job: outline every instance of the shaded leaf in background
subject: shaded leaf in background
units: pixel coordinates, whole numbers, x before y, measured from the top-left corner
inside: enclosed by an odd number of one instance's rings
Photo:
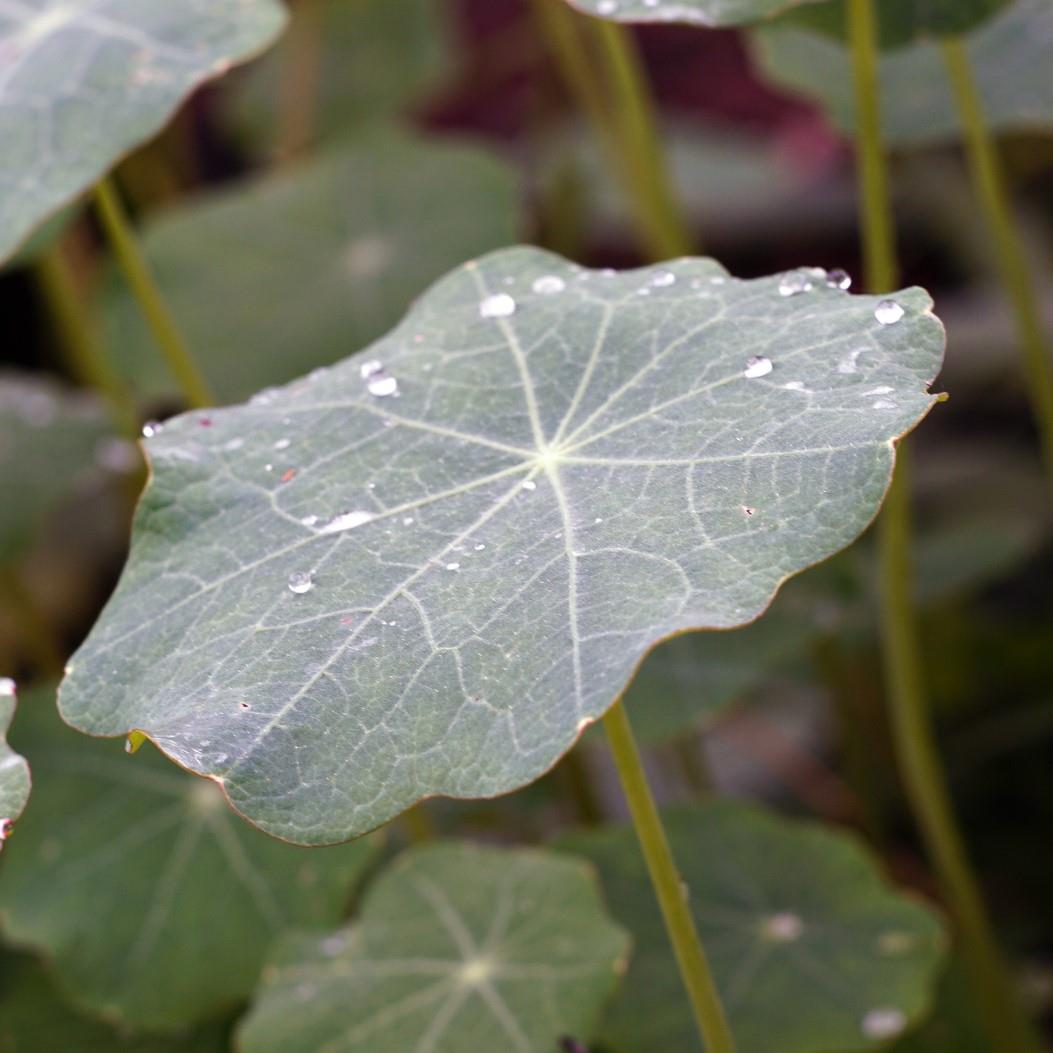
[[[21,815],[30,793],[30,771],[25,759],[8,746],[6,738],[16,707],[13,681],[7,678],[0,678],[0,850],[12,830],[14,821]]]
[[[349,928],[328,935],[291,935],[280,944],[238,1037],[244,1053],[281,1053],[294,1048],[302,1053],[336,1049],[366,1053],[401,1053],[410,1049],[440,1052],[555,1050],[561,1036],[588,1037],[624,970],[629,947],[628,935],[606,914],[592,868],[568,857],[532,850],[512,850],[441,843],[408,850],[376,880],[364,899],[360,917]]]
[[[663,819],[741,1053],[821,1053],[875,1048],[920,1015],[927,1006],[943,950],[942,929],[930,911],[893,891],[881,878],[872,859],[853,838],[810,823],[788,821],[739,802],[727,800],[664,810]],[[669,994],[678,990],[677,970],[632,829],[619,827],[564,838],[559,845],[595,862],[613,914],[631,930],[634,949],[627,978],[605,1019],[602,1040],[617,1053],[695,1053],[699,1048],[688,1003]]]
[[[466,258],[515,241],[520,212],[511,171],[480,150],[385,134],[361,140],[357,146],[324,155],[285,174],[235,187],[168,214],[144,232],[145,251],[190,347],[200,349],[200,361],[211,386],[223,401],[243,398],[267,384],[283,383],[315,367],[329,364],[382,335],[431,281]],[[146,395],[171,395],[177,389],[152,348],[151,336],[125,283],[115,274],[107,289],[104,319],[106,336],[119,364]]]
[[[1014,0],[881,0],[873,6],[878,23],[879,39],[882,47],[899,47],[916,40],[959,35],[971,31],[996,14]],[[847,25],[848,18],[846,0],[829,0],[823,3],[806,4],[787,14],[783,21],[809,27],[847,42],[849,36]]]
[[[977,1012],[975,997],[970,987],[963,967],[959,961],[952,958],[937,987],[933,1006],[927,1018],[913,1031],[889,1047],[889,1053],[998,1053],[986,1036],[985,1030]]]
[[[907,290],[881,310],[875,297],[849,296],[812,272],[746,281],[732,279],[712,260],[688,260],[626,273],[587,271],[540,250],[520,248],[493,254],[454,271],[420,299],[400,327],[359,356],[239,407],[177,417],[146,444],[154,475],[138,511],[130,563],[114,596],[72,663],[60,696],[64,715],[83,731],[110,736],[140,728],[182,765],[220,781],[237,810],[268,831],[299,843],[329,843],[369,831],[425,796],[488,797],[528,783],[548,769],[623,691],[641,657],[660,639],[689,628],[729,628],[759,616],[785,578],[848,545],[872,520],[890,479],[894,443],[935,401],[926,391],[942,360],[943,331],[923,290]]]
[[[808,4],[815,0],[567,0],[584,13],[624,22],[677,22],[713,28],[744,25],[760,21],[802,3]]]
[[[78,1013],[64,1002],[47,975],[45,967],[27,955],[3,954],[0,958],[0,1052],[5,1053],[223,1053],[228,1047],[225,1024],[211,1024],[175,1037],[139,1036],[112,1028],[100,1021]]]
[[[316,100],[316,136],[328,139],[359,133],[363,125],[391,118],[415,102],[440,80],[450,66],[448,26],[437,0],[309,0],[321,8],[321,46],[318,94]],[[254,143],[269,145],[275,136],[279,98],[293,41],[290,33],[281,45],[238,75],[224,101],[232,123]]]
[[[1005,11],[967,36],[965,41],[989,126],[998,131],[1042,132],[1053,126],[1053,79],[1048,75],[1049,41],[1053,35],[1053,5],[1046,0],[1016,0]],[[951,140],[961,135],[959,118],[942,54],[934,44],[920,43],[882,55],[880,65],[883,133],[892,146],[915,147]],[[853,134],[855,123],[850,58],[846,47],[817,33],[782,23],[757,29],[752,37],[762,70],[772,81],[817,101],[837,128]]]
[[[91,4],[61,0],[21,0],[0,5],[0,140],[5,144],[0,161],[0,262],[10,256],[41,222],[88,188],[125,154],[153,137],[197,86],[258,52],[273,40],[284,23],[284,8],[275,0],[114,0]]]
[[[8,941],[50,954],[60,983],[78,1004],[112,1020],[147,1029],[177,1028],[214,1015],[250,993],[270,942],[287,926],[338,922],[376,848],[372,841],[311,853],[270,839],[233,818],[215,785],[183,773],[148,748],[127,757],[118,743],[93,741],[60,725],[50,691],[23,697],[14,741],[34,766],[34,792],[18,830],[18,851],[8,853],[0,870],[0,923]]]
[[[30,545],[46,518],[100,460],[105,461],[108,444],[113,442],[112,428],[97,398],[71,390],[47,379],[3,370],[0,374],[0,482],[4,498],[0,503],[0,565],[15,558]]]

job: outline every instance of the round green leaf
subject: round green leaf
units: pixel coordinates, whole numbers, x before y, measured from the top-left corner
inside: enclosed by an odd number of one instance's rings
[[[0,503],[0,564],[14,559],[29,546],[45,520],[94,468],[107,464],[115,446],[111,428],[97,398],[81,393],[76,393],[49,380],[5,370],[0,373],[0,476],[5,497]]]
[[[360,918],[348,929],[326,935],[289,936],[279,947],[239,1037],[243,1053],[281,1053],[294,1048],[302,1053],[339,1049],[348,1053],[400,1053],[411,1050],[457,1053],[461,1051],[504,1050],[517,1053],[554,1049],[561,1036],[587,1037],[594,1029],[600,1010],[625,969],[629,938],[605,913],[592,870],[578,861],[537,851],[482,848],[459,844],[437,844],[406,851],[377,881],[365,899]]]
[[[5,955],[0,958],[0,1049],[5,1053],[221,1053],[228,1049],[225,1025],[213,1024],[173,1037],[138,1036],[124,1028],[118,1030],[102,1022],[76,1012],[63,1001],[49,979],[43,966],[26,955]]]
[[[477,149],[424,141],[388,133],[359,139],[356,146],[326,154],[285,174],[236,187],[166,215],[144,231],[144,248],[189,345],[204,350],[200,360],[211,386],[224,401],[244,398],[265,385],[289,381],[379,337],[398,321],[413,298],[444,272],[466,258],[514,241],[520,213],[514,179],[508,168]],[[162,364],[127,283],[114,274],[103,305],[106,337],[128,374],[148,396],[178,394]]]
[[[305,17],[313,17],[309,7],[319,8],[321,45],[318,72],[318,91],[315,101],[317,137],[325,140],[357,133],[363,125],[391,118],[412,104],[437,83],[451,65],[447,33],[449,19],[441,0],[313,0],[304,7]],[[296,47],[295,28],[280,46],[247,69],[231,85],[225,101],[232,122],[254,142],[266,144],[273,139],[278,122],[278,105],[292,50]]]
[[[889,483],[896,438],[915,425],[935,401],[925,390],[940,366],[944,334],[924,290],[910,289],[887,301],[843,293],[813,271],[749,281],[732,280],[714,261],[691,260],[625,273],[587,271],[536,249],[502,251],[456,270],[421,298],[401,325],[363,354],[239,407],[178,417],[146,444],[154,475],[137,513],[131,559],[113,599],[72,663],[60,697],[66,719],[84,731],[111,736],[139,728],[182,765],[219,781],[237,810],[271,833],[302,843],[327,843],[367,832],[425,796],[488,797],[525,785],[548,769],[623,691],[637,665],[656,641],[689,628],[737,627],[762,613],[785,578],[845,546],[869,524]]]
[[[41,222],[94,183],[122,156],[154,136],[195,88],[267,46],[283,26],[284,8],[275,0],[113,0],[103,4],[64,0],[9,0],[0,6],[0,140],[5,144],[0,161],[0,262],[10,256]]]
[[[745,25],[763,20],[798,4],[809,4],[816,0],[567,0],[575,7],[587,14],[623,22],[655,22],[692,24],[712,28]]]
[[[881,47],[887,48],[898,47],[919,39],[960,35],[972,30],[1004,8],[1011,0],[881,0],[874,4]],[[787,14],[783,21],[812,28],[843,41],[848,41],[848,10],[845,0],[828,0],[823,3],[806,5]]]
[[[13,830],[13,825],[24,809],[29,796],[31,783],[29,767],[25,759],[8,746],[6,736],[16,709],[15,684],[10,678],[0,677],[0,850]]]
[[[49,692],[25,698],[16,727],[16,742],[34,764],[35,791],[17,832],[18,846],[0,867],[0,918],[7,939],[50,954],[59,982],[79,1005],[107,1018],[150,1029],[173,1029],[203,1019],[245,997],[253,988],[265,953],[277,934],[290,925],[336,923],[376,847],[371,841],[312,853],[272,840],[231,817],[216,786],[179,771],[148,748],[128,757],[117,743],[92,741],[60,725]]]
[[[662,816],[740,1053],[822,1053],[876,1048],[914,1021],[927,1006],[944,943],[940,925],[930,911],[890,890],[870,857],[854,839],[815,824],[784,820],[740,802],[714,801],[701,806],[667,809]],[[597,866],[614,915],[631,929],[634,950],[627,978],[606,1019],[601,1039],[620,1053],[694,1053],[699,1049],[689,1005],[679,994],[678,972],[632,829],[606,829],[565,839],[560,846],[591,859]]]
[[[1053,32],[1053,5],[1047,0],[1016,0],[1005,11],[967,36],[965,42],[988,124],[998,131],[1043,131],[1053,126],[1053,79],[1046,73],[1049,56],[1048,40]],[[894,146],[915,147],[961,137],[961,127],[945,64],[938,48],[921,42],[880,56],[882,123],[886,140]],[[761,67],[773,80],[818,102],[835,126],[851,134],[855,132],[855,113],[850,56],[842,44],[796,26],[779,24],[757,30],[753,36]]]

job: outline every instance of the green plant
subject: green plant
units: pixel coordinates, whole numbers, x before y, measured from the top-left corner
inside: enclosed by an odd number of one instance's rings
[[[55,361],[84,391],[20,371],[0,376],[0,466],[20,496],[0,513],[0,585],[13,629],[0,617],[0,657],[27,687],[0,678],[0,726],[14,725],[0,768],[0,920],[0,1049],[535,1051],[826,1053],[883,1047],[928,1014],[949,943],[962,962],[993,1050],[1035,1049],[956,830],[927,705],[919,634],[967,592],[1028,555],[1047,523],[1036,511],[1031,532],[964,530],[968,571],[937,560],[915,590],[908,485],[901,442],[931,411],[946,339],[928,292],[899,285],[879,93],[880,45],[910,50],[925,35],[985,31],[1031,3],[890,4],[738,0],[537,0],[530,14],[564,87],[590,123],[650,267],[583,266],[543,247],[513,247],[527,216],[510,162],[406,128],[399,113],[450,67],[455,46],[439,5],[406,0],[399,6],[295,3],[286,44],[222,89],[206,133],[243,146],[247,173],[182,203],[199,131],[177,127],[151,143],[196,87],[272,43],[286,17],[273,0],[75,4],[0,5],[0,122],[15,143],[0,167],[0,256],[33,271]],[[642,55],[623,21],[742,26],[775,19],[756,32],[773,68],[799,37],[852,48],[866,295],[843,272],[808,265],[746,280],[688,252],[704,229],[678,195]],[[794,744],[771,711],[753,710],[746,733],[802,803],[872,839],[716,797],[697,731],[773,681],[813,686],[813,660],[836,704],[846,760],[842,775]],[[883,640],[893,742],[952,922],[883,879],[890,789],[874,787],[865,752],[886,730],[864,701],[876,638]],[[943,47],[1026,337],[1039,421],[1050,416],[1040,325],[964,49],[955,38]],[[87,596],[80,625],[55,614],[32,553],[51,534],[56,575]],[[553,192],[559,239],[582,220],[573,158]],[[119,582],[100,614],[98,568],[124,560]],[[872,589],[867,550],[855,545],[883,505]],[[633,830],[607,822],[625,802]]]

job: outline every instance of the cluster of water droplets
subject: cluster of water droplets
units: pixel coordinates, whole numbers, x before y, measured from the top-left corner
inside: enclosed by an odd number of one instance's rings
[[[378,360],[369,360],[360,366],[360,375],[366,384],[366,388],[370,395],[379,398],[397,396],[399,392],[398,380],[387,371],[383,363]]]
[[[817,288],[824,287],[844,291],[850,290],[852,283],[851,275],[839,268],[828,271],[818,267],[809,267],[787,272],[780,277],[778,291],[782,297],[791,297],[810,292]]]

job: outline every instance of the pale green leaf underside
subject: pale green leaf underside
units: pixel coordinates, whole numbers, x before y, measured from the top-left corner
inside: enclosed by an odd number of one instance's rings
[[[0,261],[10,256],[37,225],[101,177],[123,155],[154,136],[194,88],[265,47],[284,25],[284,7],[273,0],[59,0],[1,0],[0,5],[0,159]]]
[[[0,485],[6,497],[0,504],[0,564],[16,559],[32,542],[47,517],[106,459],[112,432],[100,403],[94,398],[39,377],[12,371],[0,371]]]
[[[577,861],[543,852],[438,844],[408,851],[379,878],[365,900],[360,918],[347,929],[324,936],[290,936],[280,944],[253,1008],[240,1029],[240,1048],[249,1053],[340,1051],[344,1053],[459,1053],[497,1050],[519,1053],[555,1050],[561,1036],[589,1037],[603,1004],[625,968],[628,937],[605,913],[592,870]]]
[[[465,259],[515,241],[521,212],[515,178],[506,166],[476,148],[390,133],[369,135],[277,176],[246,182],[168,213],[144,229],[144,250],[189,345],[203,350],[200,362],[212,389],[223,402],[243,399],[266,385],[287,382],[318,366],[327,365],[383,335],[402,318],[408,304],[433,281]],[[121,276],[113,271],[102,302],[106,341],[134,386],[146,396],[179,396],[178,389],[161,361],[137,304]]]
[[[29,796],[30,788],[30,773],[26,760],[7,745],[5,737],[15,713],[16,703],[14,696],[6,694],[0,696],[0,848],[3,848],[3,837],[10,829],[9,825],[21,815]]]
[[[942,929],[933,915],[918,903],[893,893],[855,839],[811,824],[786,821],[740,802],[716,801],[700,806],[665,810],[663,818],[740,1053],[821,1053],[870,1049],[884,1044],[872,1031],[875,1017],[905,1026],[924,1012],[943,953]],[[697,1053],[699,1046],[687,1001],[669,996],[678,989],[677,970],[632,829],[624,828],[569,837],[560,844],[596,863],[612,913],[631,930],[634,951],[626,980],[605,1018],[601,1040],[621,1053]]]
[[[423,96],[452,67],[450,28],[443,0],[347,0],[315,4],[322,25],[314,129],[317,139],[328,140],[359,133],[363,125],[393,118]],[[279,48],[262,57],[232,83],[223,104],[232,122],[256,144],[274,144],[281,124],[280,105],[284,79],[289,77],[296,61],[293,50],[300,46],[293,28]],[[305,7],[302,18],[310,19],[313,13]]]
[[[692,24],[710,28],[746,25],[769,18],[796,5],[812,3],[816,0],[567,0],[584,13],[622,22],[656,22]]]
[[[51,692],[38,692],[22,700],[14,741],[34,765],[34,792],[0,868],[0,920],[6,939],[48,954],[58,980],[76,1003],[95,1013],[142,1028],[176,1028],[204,1019],[244,998],[254,986],[264,956],[276,936],[288,926],[337,923],[376,847],[371,840],[315,853],[275,841],[234,818],[215,785],[179,771],[148,746],[128,757],[118,743],[93,741],[60,725]]]
[[[551,254],[528,248],[503,251],[462,267],[430,289],[398,328],[363,354],[236,408],[183,415],[145,445],[155,473],[137,514],[131,559],[115,595],[73,662],[62,692],[62,711],[77,728],[106,736],[141,728],[180,764],[221,781],[236,809],[272,833],[302,843],[324,843],[364,833],[425,796],[485,797],[523,786],[550,767],[623,690],[638,663],[657,640],[687,628],[738,626],[761,613],[784,578],[846,546],[870,522],[890,480],[894,440],[920,420],[934,400],[925,390],[941,363],[943,332],[922,289],[897,294],[905,316],[893,326],[877,323],[874,297],[851,297],[825,285],[798,296],[780,296],[780,278],[735,281],[711,260],[689,260],[624,274],[584,271]],[[751,356],[769,356],[773,371],[755,380],[743,375]],[[307,593],[290,591],[291,575],[313,575]],[[483,306],[509,309],[512,315],[484,317]]]
[[[1049,42],[1053,35],[1053,5],[1047,0],[1019,0],[964,38],[988,124],[998,131],[1041,131],[1053,125],[1053,77],[1048,76]],[[937,45],[920,43],[883,54],[880,63],[883,134],[891,145],[915,147],[961,137],[961,127],[944,60]],[[779,25],[760,28],[754,35],[755,50],[764,72],[776,82],[816,100],[837,127],[852,134],[856,130],[849,51],[838,42],[796,27]]]

